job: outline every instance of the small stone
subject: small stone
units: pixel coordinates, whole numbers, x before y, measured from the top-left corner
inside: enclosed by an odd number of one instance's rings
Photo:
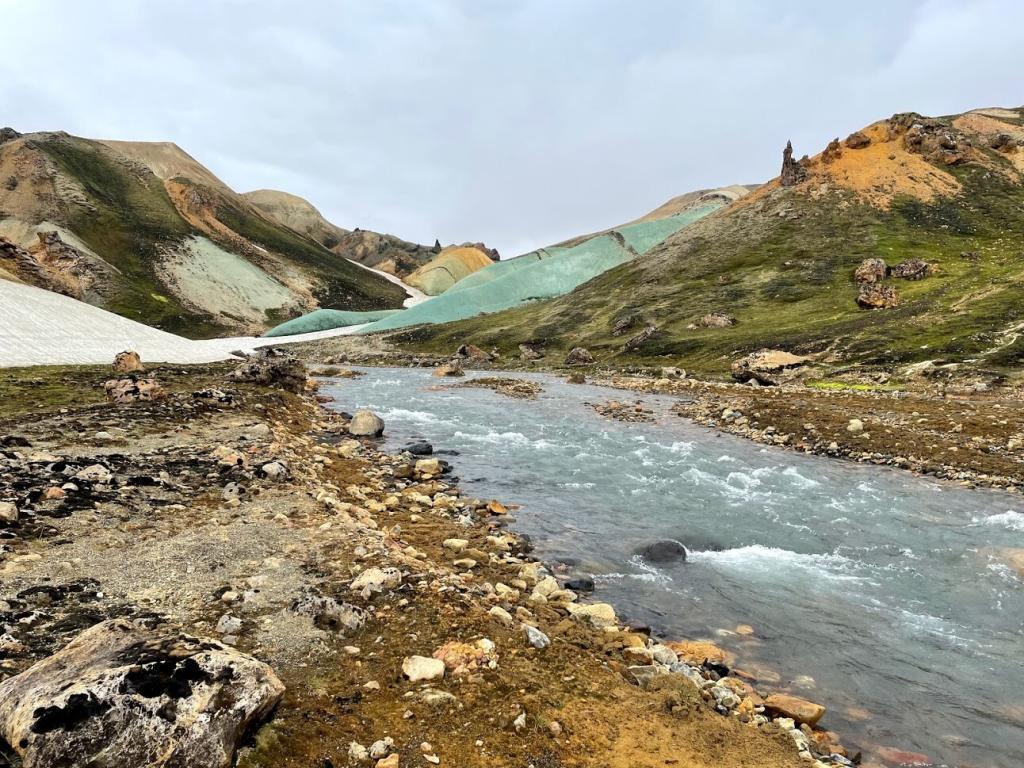
[[[261,469],[268,479],[278,481],[286,479],[288,474],[287,466],[279,461],[273,461],[263,465]]]
[[[0,522],[12,523],[17,521],[19,516],[19,511],[16,505],[11,502],[0,502]]]
[[[228,590],[223,593],[220,598],[222,602],[227,603],[231,603],[236,602],[239,598],[238,592],[232,590]]]
[[[465,539],[455,538],[450,538],[442,541],[442,547],[456,552],[461,552],[467,548],[469,544],[469,541]]]
[[[515,719],[513,722],[513,726],[516,732],[520,732],[524,730],[526,726],[526,712],[521,712]]]
[[[493,606],[488,612],[489,615],[500,623],[506,626],[512,626],[514,622],[512,615],[507,611],[499,606]]]
[[[854,418],[849,420],[846,430],[851,433],[856,434],[863,432],[864,426],[862,419]]]
[[[218,621],[216,627],[216,631],[221,634],[235,634],[242,628],[242,620],[229,614],[223,614]]]
[[[412,682],[418,682],[422,680],[431,680],[438,679],[444,676],[445,670],[444,660],[414,655],[406,658],[403,662],[402,667],[403,674]]]
[[[384,739],[376,741],[369,747],[369,757],[376,759],[382,758],[388,754],[394,746],[394,742],[391,737],[387,737]]]
[[[453,565],[459,568],[467,570],[471,570],[477,566],[477,560],[470,558],[464,558],[453,561]]]
[[[400,757],[396,752],[384,758],[377,761],[376,768],[399,768],[400,764]]]
[[[349,743],[348,755],[349,761],[357,763],[370,760],[367,748],[360,744],[354,741]]]
[[[530,625],[523,623],[522,627],[527,639],[528,643],[535,648],[541,650],[549,647],[550,643],[549,637],[539,629]]]

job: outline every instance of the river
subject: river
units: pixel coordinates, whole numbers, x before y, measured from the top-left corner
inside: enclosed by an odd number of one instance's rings
[[[419,438],[430,442],[458,476],[466,494],[522,505],[513,528],[532,537],[541,560],[565,564],[566,575],[592,575],[598,585],[593,598],[614,603],[621,617],[650,625],[663,638],[708,638],[738,655],[737,666],[759,675],[764,690],[785,689],[828,706],[823,723],[868,755],[890,747],[928,754],[938,765],[1016,768],[1024,765],[1024,582],[1000,561],[999,548],[1024,546],[1024,504],[1018,496],[949,486],[890,469],[837,461],[764,446],[710,430],[668,413],[672,399],[564,383],[555,377],[527,375],[545,387],[537,401],[513,400],[486,389],[457,388],[458,380],[433,379],[426,369],[363,369],[367,375],[324,385],[340,409],[372,408],[387,422],[386,447],[398,449]],[[585,403],[640,398],[656,412],[654,424],[608,421]],[[653,565],[635,553],[646,544],[669,537],[687,545],[687,561]],[[750,636],[735,631],[740,624],[754,628]]]

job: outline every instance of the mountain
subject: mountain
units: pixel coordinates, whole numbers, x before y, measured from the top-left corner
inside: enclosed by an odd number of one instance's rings
[[[406,295],[399,286],[332,253],[319,242],[266,214],[174,144],[91,140],[56,132],[21,134],[4,128],[0,139],[0,276],[55,290],[156,327],[194,337],[261,331],[277,322],[320,306],[352,310],[400,308]]]
[[[481,244],[466,244],[459,246],[450,246],[444,249],[428,262],[417,269],[406,277],[406,282],[431,296],[439,295],[469,275],[498,261],[497,253],[488,249]]]
[[[574,346],[585,346],[600,362],[678,364],[712,375],[727,375],[732,359],[765,346],[813,356],[837,368],[851,363],[894,367],[928,360],[967,361],[996,369],[1018,366],[1024,359],[1024,305],[1019,300],[1024,274],[1024,109],[989,108],[933,119],[913,113],[898,114],[831,142],[820,154],[796,160],[787,146],[780,177],[670,236],[641,259],[632,259],[598,276],[562,297],[441,326],[424,326],[395,337],[411,347],[446,353],[464,342],[514,355],[520,342],[548,350],[554,360]]]

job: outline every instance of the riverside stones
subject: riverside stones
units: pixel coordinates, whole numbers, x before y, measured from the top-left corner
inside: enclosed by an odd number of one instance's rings
[[[795,696],[784,694],[771,694],[765,700],[765,708],[782,716],[790,718],[799,723],[813,726],[819,721],[826,711],[824,706]]]
[[[349,433],[354,436],[361,437],[379,437],[383,434],[385,427],[384,421],[376,414],[372,411],[367,409],[361,409],[356,411],[349,424]]]
[[[236,748],[248,728],[268,714],[282,696],[285,688],[268,665],[215,641],[198,639],[121,620],[109,620],[89,628],[61,650],[0,685],[0,733],[21,757],[24,768],[48,768],[61,765],[105,765],[123,768],[224,768],[232,764]]]
[[[639,549],[637,553],[641,555],[646,561],[653,563],[662,563],[678,561],[685,561],[687,554],[685,547],[680,542],[673,540],[662,540],[645,546]]]
[[[437,377],[460,377],[466,375],[461,363],[457,361],[453,361],[439,366],[433,371],[432,376]]]
[[[807,363],[809,358],[795,355],[781,350],[763,349],[744,357],[734,362],[731,367],[731,371],[733,378],[741,382],[747,382],[753,380],[763,385],[774,386],[792,378],[794,371]]]

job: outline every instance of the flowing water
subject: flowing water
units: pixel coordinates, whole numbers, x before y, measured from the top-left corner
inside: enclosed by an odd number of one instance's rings
[[[879,746],[925,753],[941,765],[1016,768],[1024,765],[1024,581],[1001,562],[999,548],[1024,547],[1024,503],[1016,495],[963,489],[915,478],[911,474],[773,449],[700,427],[667,412],[671,398],[642,397],[657,413],[654,424],[619,423],[602,418],[584,403],[641,396],[532,375],[546,389],[537,401],[516,401],[488,390],[453,387],[422,369],[368,369],[364,378],[334,382],[325,389],[345,411],[367,406],[384,417],[390,449],[424,438],[451,463],[467,494],[521,504],[514,528],[531,536],[542,560],[570,565],[569,572],[595,576],[595,599],[614,603],[621,617],[650,625],[662,637],[710,638],[738,655],[737,666],[780,681],[764,689],[785,688],[829,707],[822,724],[840,732],[845,743],[870,753]],[[651,565],[635,554],[638,547],[670,537],[691,549],[687,562]],[[754,627],[752,637],[733,632],[740,623]]]

